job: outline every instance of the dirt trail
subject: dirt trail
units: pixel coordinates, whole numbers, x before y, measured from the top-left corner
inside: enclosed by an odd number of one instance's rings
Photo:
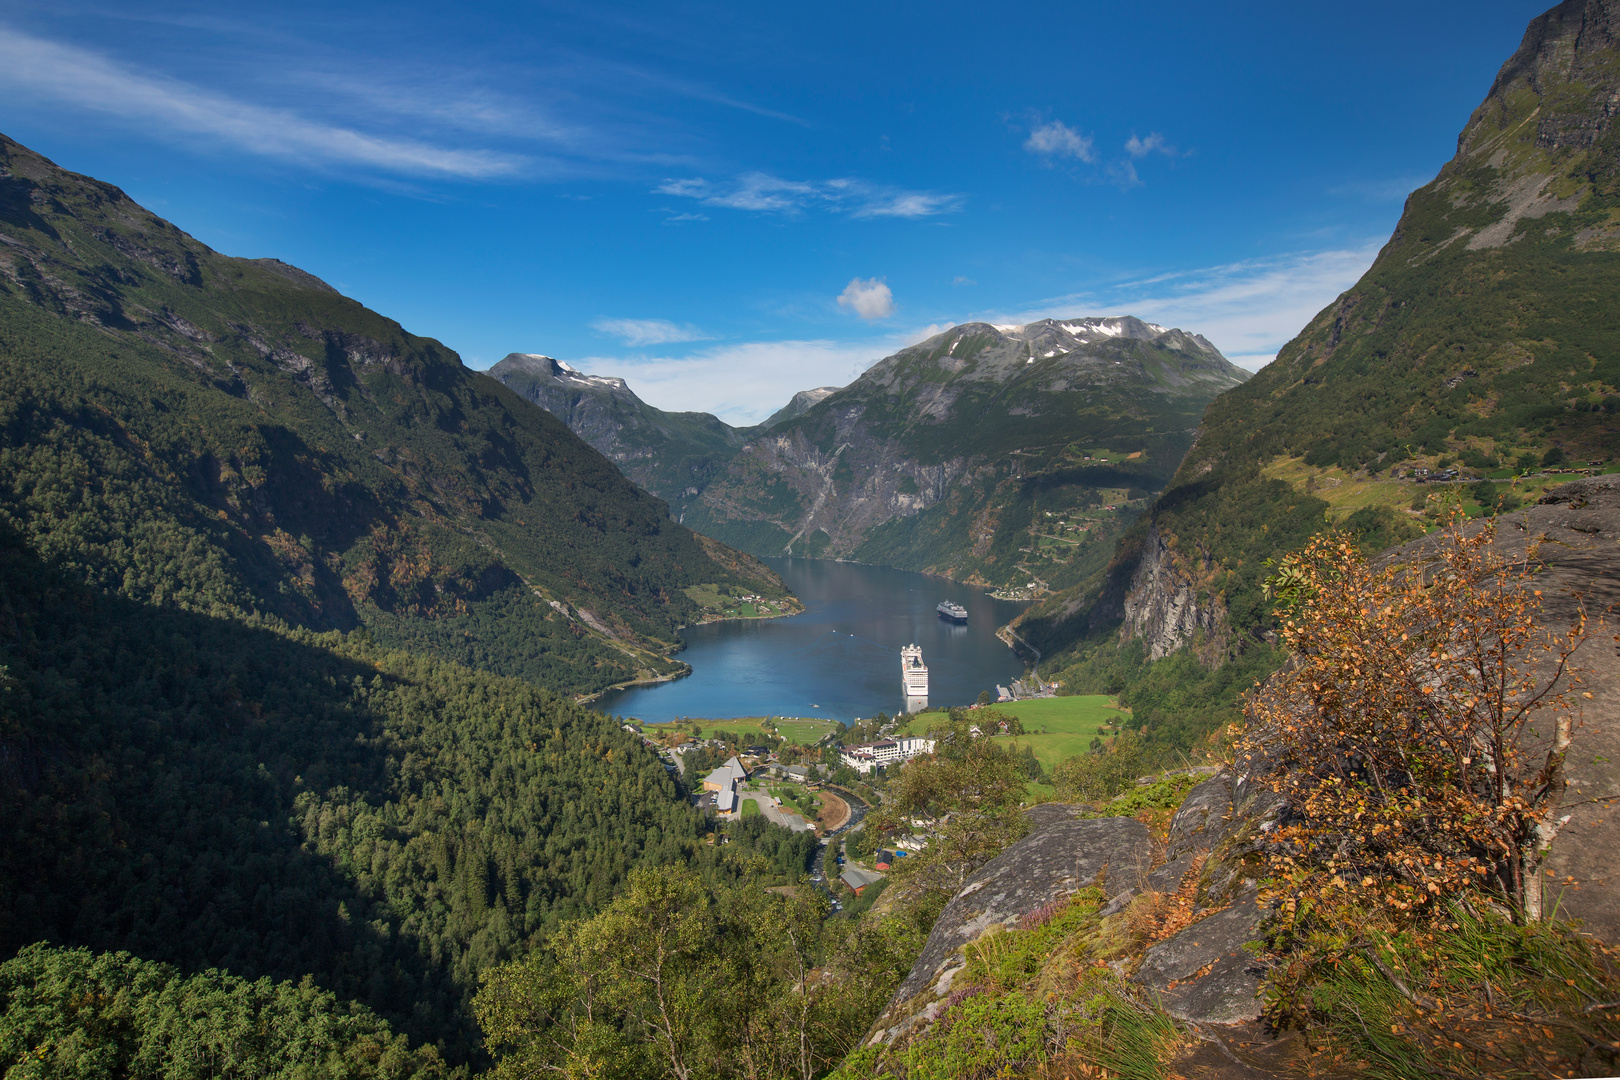
[[[823,835],[841,828],[850,818],[850,809],[848,803],[831,791],[823,789],[819,794],[823,801],[823,806],[817,822],[819,828]]]

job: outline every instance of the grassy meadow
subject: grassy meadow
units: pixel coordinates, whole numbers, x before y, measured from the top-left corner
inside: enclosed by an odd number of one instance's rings
[[[1401,513],[1424,508],[1413,501],[1453,494],[1462,496],[1464,512],[1471,517],[1480,516],[1485,510],[1474,500],[1470,482],[1420,485],[1407,480],[1370,478],[1364,473],[1352,473],[1338,466],[1317,467],[1306,464],[1302,457],[1276,458],[1261,469],[1263,477],[1285,481],[1295,490],[1325,500],[1334,521],[1339,522],[1361,509],[1380,506]],[[1567,483],[1577,478],[1568,474],[1513,476],[1513,470],[1499,468],[1483,473],[1503,490],[1510,491],[1525,504],[1534,503],[1547,488]],[[1616,471],[1620,466],[1610,465],[1604,471]]]
[[[811,717],[804,718],[745,717],[728,719],[714,719],[692,718],[689,722],[696,722],[704,737],[729,735],[744,743],[758,739],[767,734],[777,735],[796,745],[813,745],[829,733],[841,730],[843,725],[835,720]],[[667,729],[668,725],[647,724],[649,730]]]
[[[1043,767],[1048,770],[1066,758],[1087,752],[1100,727],[1110,728],[1120,720],[1130,716],[1129,710],[1121,708],[1112,697],[1105,695],[1074,695],[998,704],[992,708],[1001,715],[1019,718],[1027,734],[1016,738],[1015,742],[1030,746]],[[930,714],[924,714],[914,718],[900,730],[904,734],[921,734],[940,717]]]

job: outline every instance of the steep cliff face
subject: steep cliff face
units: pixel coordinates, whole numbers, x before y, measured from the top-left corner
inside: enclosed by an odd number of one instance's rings
[[[795,553],[836,555],[999,584],[1068,573],[1105,557],[1123,516],[1107,517],[1165,482],[1189,443],[1197,415],[1214,395],[1246,377],[1200,336],[1123,317],[1051,320],[1020,326],[962,325],[881,361],[856,381],[750,441],[700,498],[685,520],[701,531],[760,554]],[[1063,545],[1061,558],[1036,567],[1052,543]],[[1038,539],[1050,517],[1053,534]]]
[[[634,483],[669,503],[676,518],[740,449],[751,429],[734,429],[709,413],[667,412],[642,402],[622,378],[587,375],[558,360],[544,355],[512,353],[491,368],[489,374],[523,397],[545,409],[610,460]]]
[[[1569,0],[1535,19],[1459,136],[1457,153],[1434,180],[1411,194],[1392,237],[1363,278],[1325,309],[1254,378],[1212,401],[1199,436],[1152,512],[1152,524],[1172,549],[1201,552],[1208,563],[1191,600],[1202,613],[1224,602],[1235,642],[1253,634],[1266,619],[1260,588],[1266,559],[1296,547],[1330,515],[1379,547],[1404,541],[1425,492],[1410,481],[1415,469],[1456,465],[1472,476],[1505,476],[1547,462],[1607,466],[1620,446],[1620,231],[1620,8],[1610,0]],[[1059,598],[1029,618],[1043,621],[1049,649],[1089,632],[1094,611]],[[1157,616],[1128,622],[1126,635],[1149,635],[1155,656],[1208,627],[1204,618],[1173,625]],[[1172,612],[1173,596],[1149,566],[1125,604],[1130,610]]]
[[[1177,650],[1201,632],[1212,636],[1225,624],[1219,599],[1207,597],[1201,599],[1191,575],[1169,548],[1157,527],[1151,527],[1149,531],[1123,603],[1122,637],[1127,640],[1140,639],[1146,645],[1150,659],[1160,659]]]

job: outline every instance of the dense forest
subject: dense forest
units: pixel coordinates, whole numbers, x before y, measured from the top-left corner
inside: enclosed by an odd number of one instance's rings
[[[523,681],[376,646],[360,634],[313,633],[144,605],[92,590],[49,568],[7,533],[0,537],[0,775],[0,953],[44,941],[128,952],[191,972],[217,967],[248,980],[312,978],[321,989],[363,1003],[403,1032],[436,1045],[451,1062],[477,1058],[477,1037],[465,1009],[482,969],[524,951],[555,925],[606,906],[635,866],[681,864],[716,882],[795,880],[807,867],[815,839],[752,820],[733,824],[720,845],[652,750],[614,720]]]

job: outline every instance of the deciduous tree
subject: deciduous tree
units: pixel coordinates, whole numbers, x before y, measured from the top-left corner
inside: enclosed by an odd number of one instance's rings
[[[1561,634],[1543,624],[1534,547],[1520,560],[1510,560],[1493,549],[1494,524],[1467,530],[1456,516],[1424,557],[1405,565],[1370,566],[1349,537],[1318,534],[1267,582],[1293,662],[1251,696],[1237,749],[1239,766],[1288,800],[1288,809],[1271,838],[1269,858],[1292,911],[1302,898],[1357,897],[1402,913],[1444,912],[1442,897],[1482,886],[1493,888],[1522,919],[1538,919],[1543,911],[1537,869],[1557,827],[1554,819],[1564,788],[1563,766],[1576,726],[1580,679],[1570,660],[1587,632],[1584,615]]]

